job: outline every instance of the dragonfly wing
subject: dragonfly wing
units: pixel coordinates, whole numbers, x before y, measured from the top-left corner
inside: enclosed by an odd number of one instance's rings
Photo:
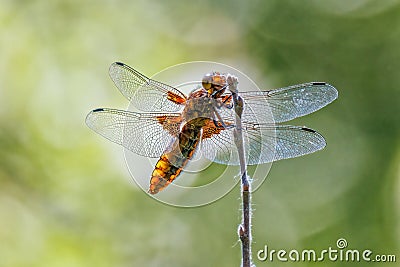
[[[187,99],[185,95],[177,89],[168,85],[151,79],[125,64],[119,62],[115,62],[110,66],[109,73],[111,78],[117,87],[121,92],[137,109],[148,112],[175,112],[180,110]]]
[[[225,125],[229,129],[224,129],[223,125],[219,122],[218,128],[213,121],[212,121],[203,127],[202,144],[202,154],[210,160],[221,164],[234,165],[238,165],[239,161],[237,149],[234,140],[234,135],[233,130],[235,126],[235,117],[236,115],[234,109],[223,106],[216,110]],[[267,162],[273,161],[274,152],[273,147],[268,147],[272,140],[268,140],[269,143],[264,144],[262,138],[263,132],[259,129],[252,128],[252,131],[243,131],[245,155],[248,163],[257,164],[262,161]],[[244,106],[244,110],[242,118],[242,123],[244,127],[248,124],[253,125],[247,121],[268,121],[272,123],[271,112],[258,112],[259,110],[257,105],[252,105],[246,102]]]
[[[118,144],[139,155],[149,157],[159,157],[171,142],[178,137],[181,121],[180,114],[152,113],[139,113],[114,109],[101,108],[91,111],[86,118],[86,124],[93,130],[104,137]]]
[[[234,139],[234,135],[233,130],[235,126],[235,112],[233,108],[222,107],[216,111],[220,116],[227,129],[223,129],[222,123],[218,122],[218,128],[213,121],[212,121],[203,127],[202,144],[202,154],[208,159],[217,163],[229,165],[238,165],[239,161],[237,149]],[[244,145],[246,159],[248,163],[257,164],[262,161],[268,162],[273,161],[274,149],[267,146],[272,143],[270,139],[268,144],[263,144],[262,134],[261,130],[253,128],[252,131],[243,131]],[[250,119],[257,121],[267,120],[272,122],[274,120],[268,117],[272,113],[257,114],[256,110],[257,106],[245,104],[242,121],[244,127]],[[257,117],[261,115],[261,119]]]
[[[297,157],[313,153],[324,148],[326,146],[326,142],[323,136],[316,131],[312,129],[305,127],[286,125],[271,125],[265,124],[258,127],[262,134],[263,145],[275,140],[274,153],[274,157],[273,161]],[[269,160],[265,161],[261,156],[261,163],[271,162]],[[254,162],[251,164],[258,164]]]
[[[219,127],[215,126],[213,121],[210,121],[207,125],[203,127],[203,132],[202,136],[201,147],[202,155],[208,159],[212,161],[220,164],[233,165],[237,165],[239,161],[238,161],[235,143],[234,142],[233,130],[229,129],[222,129]]]
[[[311,129],[304,127],[285,125],[243,123],[243,134],[245,154],[246,160],[248,165],[253,165],[266,163],[288,158],[292,158],[312,153],[324,148],[326,144],[325,139],[317,132]],[[210,135],[202,139],[202,153],[208,159],[217,163],[231,165],[239,165],[239,161],[237,149],[234,140],[233,129],[226,129],[217,134]]]
[[[336,99],[338,95],[337,90],[332,85],[322,82],[313,82],[286,87],[268,91],[239,92],[244,100],[246,105],[250,106],[257,115],[257,122],[265,123],[273,121],[266,121],[270,118],[265,118],[265,114],[272,114],[275,122],[283,122],[312,113],[327,105]],[[244,110],[243,116],[246,117],[246,110]]]

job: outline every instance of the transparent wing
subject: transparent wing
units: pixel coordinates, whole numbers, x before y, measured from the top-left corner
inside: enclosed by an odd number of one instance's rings
[[[316,131],[310,128],[304,127],[285,125],[271,126],[273,125],[260,125],[260,129],[263,133],[267,134],[274,130],[276,135],[275,138],[276,142],[275,147],[275,152],[274,161],[302,156],[304,155],[313,153],[322,149],[326,146],[326,142],[323,136]]]
[[[326,144],[325,139],[317,132],[311,129],[304,127],[285,125],[263,124],[243,123],[243,134],[246,160],[248,165],[253,165],[276,161],[278,160],[297,157],[315,152],[324,148]],[[239,165],[238,155],[236,146],[234,142],[233,129],[225,129],[220,132],[202,140],[202,154],[212,161],[222,164],[235,165]]]
[[[123,146],[129,150],[139,155],[149,157],[158,157],[162,154],[169,144],[175,140],[178,136],[181,122],[180,114],[151,113],[138,113],[113,109],[101,108],[91,111],[86,118],[86,124],[94,131],[111,141]]]
[[[256,121],[261,123],[270,122],[272,121],[263,121],[264,115],[262,114],[272,113],[275,122],[283,122],[312,113],[327,105],[336,99],[338,95],[337,91],[333,86],[323,82],[312,82],[268,91],[240,92],[240,96],[244,99],[246,105],[250,105],[257,116],[262,121]],[[246,109],[242,115],[246,118]]]
[[[121,92],[137,109],[148,112],[175,112],[181,109],[186,100],[186,96],[176,88],[151,79],[140,73],[127,65],[119,62],[115,62],[110,66],[109,73],[111,78],[117,87]]]
[[[226,127],[228,128],[225,130],[220,121],[218,127],[212,122],[203,127],[202,144],[202,154],[210,160],[218,163],[230,165],[239,165],[239,160],[236,145],[234,142],[235,113],[233,108],[222,107],[216,110]],[[274,148],[269,144],[274,144],[274,140],[270,140],[275,134],[270,132],[268,137],[262,138],[264,133],[258,128],[254,128],[250,129],[247,125],[255,125],[256,122],[267,121],[273,126],[273,120],[271,112],[268,107],[264,108],[264,112],[262,113],[257,110],[257,106],[249,104],[246,100],[244,107],[242,118],[243,127],[249,128],[250,130],[243,131],[245,153],[248,164],[256,164],[274,161]]]

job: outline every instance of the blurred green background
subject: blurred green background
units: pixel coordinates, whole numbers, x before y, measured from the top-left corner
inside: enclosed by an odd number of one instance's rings
[[[250,76],[261,88],[268,89],[311,81],[326,81],[338,88],[339,99],[321,111],[290,123],[312,127],[324,135],[329,145],[323,151],[299,158],[275,163],[265,183],[253,196],[253,258],[257,266],[282,266],[281,262],[259,262],[255,253],[266,245],[273,249],[324,249],[335,246],[337,238],[346,238],[349,249],[370,249],[377,254],[396,254],[399,262],[400,231],[400,1],[345,0],[311,1],[126,1],[24,1],[0,0],[0,266],[240,266],[240,248],[236,232],[240,216],[239,190],[235,190],[219,201],[205,207],[188,209],[170,207],[153,200],[135,186],[125,165],[122,148],[94,134],[84,123],[85,116],[92,108],[103,107],[125,108],[128,104],[109,79],[108,66],[115,61],[122,61],[149,75],[175,64],[195,60],[210,60],[232,65]],[[325,261],[317,263],[296,263],[296,266],[352,266],[365,264]],[[395,264],[370,263],[369,266],[399,266]]]

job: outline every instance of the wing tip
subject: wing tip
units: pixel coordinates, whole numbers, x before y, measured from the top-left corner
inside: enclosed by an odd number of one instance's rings
[[[94,121],[96,120],[96,116],[95,114],[97,113],[106,111],[106,109],[104,108],[96,108],[88,113],[85,119],[85,122],[88,127],[92,129],[94,129]]]
[[[328,83],[324,82],[320,82],[316,81],[318,82],[311,82],[312,85],[319,86],[323,86],[327,89],[327,93],[331,94],[331,102],[338,98],[338,90],[332,85]]]
[[[85,120],[86,125],[90,128],[93,129],[92,126],[93,126],[92,122],[92,118],[93,114],[95,111],[96,110],[93,110],[89,112],[86,117]]]
[[[319,137],[318,138],[318,142],[315,144],[316,150],[314,151],[318,151],[324,149],[326,146],[327,145],[325,137],[317,131],[313,129],[309,128],[305,126],[303,126],[302,125],[301,130],[308,132],[309,132],[315,136]],[[316,139],[315,141],[317,141]]]
[[[116,71],[118,71],[115,69],[118,69],[120,67],[126,67],[127,65],[121,62],[117,62],[119,61],[115,62],[114,62],[110,65],[109,70],[110,76],[111,74],[111,72]]]

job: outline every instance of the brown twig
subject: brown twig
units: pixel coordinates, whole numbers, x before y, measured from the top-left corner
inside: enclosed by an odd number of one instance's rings
[[[245,158],[243,137],[242,130],[242,125],[241,118],[244,106],[243,100],[238,94],[237,86],[238,82],[237,78],[231,75],[228,75],[227,80],[229,87],[230,92],[231,90],[236,116],[236,126],[234,132],[234,140],[238,151],[240,164],[241,176],[241,184],[242,206],[242,221],[238,228],[238,234],[241,241],[242,247],[242,267],[248,267],[252,266],[251,257],[251,188],[251,184],[248,179],[247,172],[246,158]]]

